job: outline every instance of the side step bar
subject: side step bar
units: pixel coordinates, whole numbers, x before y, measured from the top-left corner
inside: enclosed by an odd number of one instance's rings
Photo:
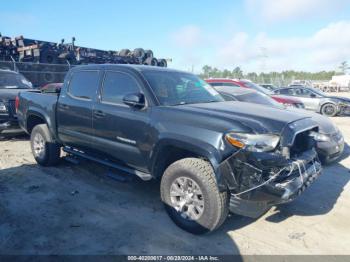
[[[140,178],[145,181],[149,180],[153,179],[152,178],[151,174],[140,171],[127,167],[113,163],[107,160],[103,160],[89,155],[81,151],[79,151],[69,147],[64,147],[63,150],[65,152],[74,155],[93,161],[113,168],[118,169],[127,173],[138,176]]]

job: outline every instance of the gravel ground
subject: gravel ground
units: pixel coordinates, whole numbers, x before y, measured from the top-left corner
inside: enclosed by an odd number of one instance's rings
[[[340,162],[325,167],[323,174],[302,196],[295,201],[272,209],[257,220],[234,215],[230,216],[225,223],[217,232],[202,236],[194,236],[178,229],[167,216],[159,199],[159,182],[143,182],[136,179],[128,179],[115,171],[96,164],[85,162],[78,165],[63,160],[58,167],[44,168],[36,165],[30,151],[29,143],[26,136],[7,137],[0,142],[0,254],[213,254],[350,254],[350,187],[349,183],[350,175],[350,117],[337,117],[332,119],[343,132],[347,146]]]

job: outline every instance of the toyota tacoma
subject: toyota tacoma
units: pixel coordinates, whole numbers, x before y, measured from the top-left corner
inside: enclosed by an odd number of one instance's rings
[[[160,196],[170,217],[179,227],[192,233],[199,234],[215,230],[224,222],[229,211],[246,216],[257,217],[261,215],[274,205],[292,201],[308,187],[322,171],[314,147],[319,135],[317,124],[310,118],[297,113],[264,106],[241,102],[227,102],[208,84],[193,74],[169,69],[145,66],[127,65],[88,65],[74,67],[67,75],[62,88],[56,93],[20,92],[17,110],[20,126],[31,135],[31,147],[35,159],[40,165],[47,166],[54,165],[59,161],[61,149],[69,154],[95,161],[137,176],[144,180],[153,179],[160,179]]]

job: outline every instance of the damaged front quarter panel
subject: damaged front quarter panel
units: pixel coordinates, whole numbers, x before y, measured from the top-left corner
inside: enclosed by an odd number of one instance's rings
[[[305,152],[296,159],[288,159],[281,155],[269,153],[245,152],[243,150],[225,160],[220,166],[220,172],[222,176],[223,183],[225,183],[229,190],[231,195],[230,202],[230,211],[242,215],[252,217],[257,217],[261,215],[274,205],[288,202],[292,200],[304,191],[321,172],[321,165],[317,159],[315,149],[311,149]]]
[[[242,215],[252,217],[258,217],[268,210],[271,206],[291,201],[304,191],[320,174],[322,169],[313,145],[310,139],[305,139],[305,134],[309,134],[303,130],[298,133],[294,133],[288,141],[290,145],[282,147],[274,152],[250,152],[242,149],[233,154],[220,164],[219,168],[219,172],[221,176],[221,184],[226,186],[230,192],[230,211]]]

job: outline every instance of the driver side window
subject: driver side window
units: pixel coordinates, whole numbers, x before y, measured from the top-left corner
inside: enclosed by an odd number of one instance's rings
[[[134,93],[139,93],[140,89],[138,84],[136,80],[130,75],[126,73],[118,72],[107,71],[104,78],[103,85],[101,92],[101,102],[104,102],[116,104],[123,104],[123,99],[126,95]]]

